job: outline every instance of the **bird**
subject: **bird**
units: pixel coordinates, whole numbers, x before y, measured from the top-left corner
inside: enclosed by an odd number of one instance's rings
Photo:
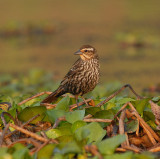
[[[73,64],[69,71],[65,76],[61,82],[58,88],[42,101],[41,103],[51,103],[57,100],[57,98],[66,93],[70,93],[75,96],[77,106],[78,108],[78,97],[81,96],[81,97],[84,101],[87,105],[87,103],[84,98],[83,95],[91,91],[95,88],[99,81],[100,76],[100,72],[99,57],[95,48],[90,45],[83,45],[79,50],[74,53],[74,55],[78,55],[80,56],[77,61]]]

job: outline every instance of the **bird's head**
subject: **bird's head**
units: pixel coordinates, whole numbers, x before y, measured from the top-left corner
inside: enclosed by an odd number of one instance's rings
[[[89,45],[83,45],[78,51],[74,53],[76,55],[80,55],[81,59],[84,60],[89,60],[98,56],[96,52],[97,52],[95,48]]]

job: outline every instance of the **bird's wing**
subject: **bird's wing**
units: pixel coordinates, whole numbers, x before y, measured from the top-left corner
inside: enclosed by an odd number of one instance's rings
[[[71,78],[78,72],[82,69],[81,64],[81,59],[78,59],[72,66],[68,73],[67,73],[61,82],[60,86],[61,85],[62,85],[66,84],[69,80]]]

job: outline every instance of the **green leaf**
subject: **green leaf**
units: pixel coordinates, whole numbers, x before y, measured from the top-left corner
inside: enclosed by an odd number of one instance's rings
[[[108,102],[106,108],[106,110],[108,110],[113,108],[117,105],[114,103]]]
[[[66,115],[66,119],[68,122],[73,124],[75,122],[79,120],[83,120],[85,113],[85,109],[83,110],[76,110],[72,112],[67,112]]]
[[[137,120],[133,120],[129,123],[125,124],[125,131],[128,133],[132,133],[136,131],[138,127],[138,120],[136,119]]]
[[[58,129],[51,129],[47,131],[46,130],[46,134],[48,138],[50,138],[54,139],[63,135],[61,131]]]
[[[3,159],[4,158],[5,159],[5,155],[6,157],[7,155],[9,159],[10,159],[9,156],[8,155],[10,154],[7,154],[7,147],[1,147],[0,150],[0,154],[2,158]],[[7,159],[7,156],[6,158]]]
[[[21,144],[18,143],[14,145],[14,148],[16,148],[16,151],[11,155],[13,155],[13,159],[31,159],[31,156],[29,154],[29,149],[28,151],[27,147],[25,147]]]
[[[53,153],[53,149],[54,149],[56,145],[54,144],[49,144],[47,145],[41,149],[38,153],[38,156],[37,154],[38,159],[51,158],[51,157]]]
[[[156,155],[154,155],[150,152],[146,152],[139,154],[135,154],[134,158],[135,157],[137,159],[159,159],[154,156]]]
[[[118,99],[118,104],[124,104],[131,101],[135,101],[135,99],[129,98],[123,98],[119,100]]]
[[[53,155],[55,156],[51,159],[64,159],[63,155],[58,153],[57,153]]]
[[[74,136],[72,135],[64,135],[62,136],[61,136],[57,138],[56,138],[59,142],[60,143],[66,143],[70,142],[74,140]]]
[[[76,142],[72,141],[72,142],[67,143],[63,149],[61,151],[62,154],[73,153],[81,153],[81,150],[79,146]]]
[[[114,154],[105,156],[104,159],[133,159],[133,152],[126,152],[122,154]]]
[[[94,118],[107,119],[114,119],[114,115],[112,111],[113,110],[102,110],[98,112],[94,115]],[[108,123],[100,122],[99,124],[104,128],[105,127],[110,124]]]
[[[65,135],[72,135],[71,128],[71,124],[67,123],[64,124],[58,128],[54,129],[49,129],[51,130],[46,131],[46,135],[50,138],[54,138],[52,139],[57,138],[58,138]]]
[[[46,112],[46,116],[47,114],[49,121],[50,119],[50,122],[54,123],[55,122],[57,118],[65,116],[65,113],[67,113],[63,110],[58,110],[55,109],[51,110],[47,110]]]
[[[148,104],[149,99],[140,99],[142,100],[137,100],[133,102],[135,104],[133,104],[140,115],[141,114],[142,114],[144,110],[145,106],[149,105]]]
[[[149,121],[150,120],[155,121],[155,117],[153,113],[150,111],[144,111],[143,116],[144,114],[143,118],[145,121]]]
[[[157,102],[160,100],[160,96],[156,96],[158,97],[154,97],[153,96],[152,101]]]
[[[75,122],[72,124],[72,125],[71,129],[73,133],[79,128],[84,126],[88,124],[87,123],[83,121],[79,120]]]
[[[47,107],[41,106],[38,106],[34,107],[27,107],[20,112],[20,114],[18,114],[18,119],[25,122],[27,121],[38,114],[41,115],[30,123],[35,123],[33,124],[37,123],[37,122],[42,120],[42,118],[43,120],[46,114],[45,113],[47,109],[45,108]]]
[[[86,114],[90,114],[93,115],[97,112],[102,110],[101,109],[100,107],[91,107],[86,109]]]
[[[69,109],[69,103],[70,99],[69,96],[65,96],[67,97],[62,98],[58,103],[55,109],[58,110],[63,110],[68,111]]]
[[[98,112],[94,115],[94,118],[109,119],[114,119],[114,115],[112,111],[110,110],[102,110]]]
[[[109,155],[113,154],[116,148],[122,143],[126,140],[126,139],[125,135],[118,135],[113,137],[112,137],[108,139],[106,139],[102,141],[97,144],[99,150],[102,154]]]
[[[85,138],[88,138],[88,143],[101,141],[104,136],[105,136],[106,132],[106,131],[102,129],[102,128],[98,123],[94,122],[92,123],[91,123],[80,128],[75,131],[75,135],[77,139],[77,140],[81,140]],[[95,134],[96,132],[96,136]]]

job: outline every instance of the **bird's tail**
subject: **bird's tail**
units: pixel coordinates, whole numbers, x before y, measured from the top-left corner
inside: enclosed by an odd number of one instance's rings
[[[41,103],[50,103],[56,101],[58,97],[66,93],[63,88],[59,88],[56,90],[43,100]]]

